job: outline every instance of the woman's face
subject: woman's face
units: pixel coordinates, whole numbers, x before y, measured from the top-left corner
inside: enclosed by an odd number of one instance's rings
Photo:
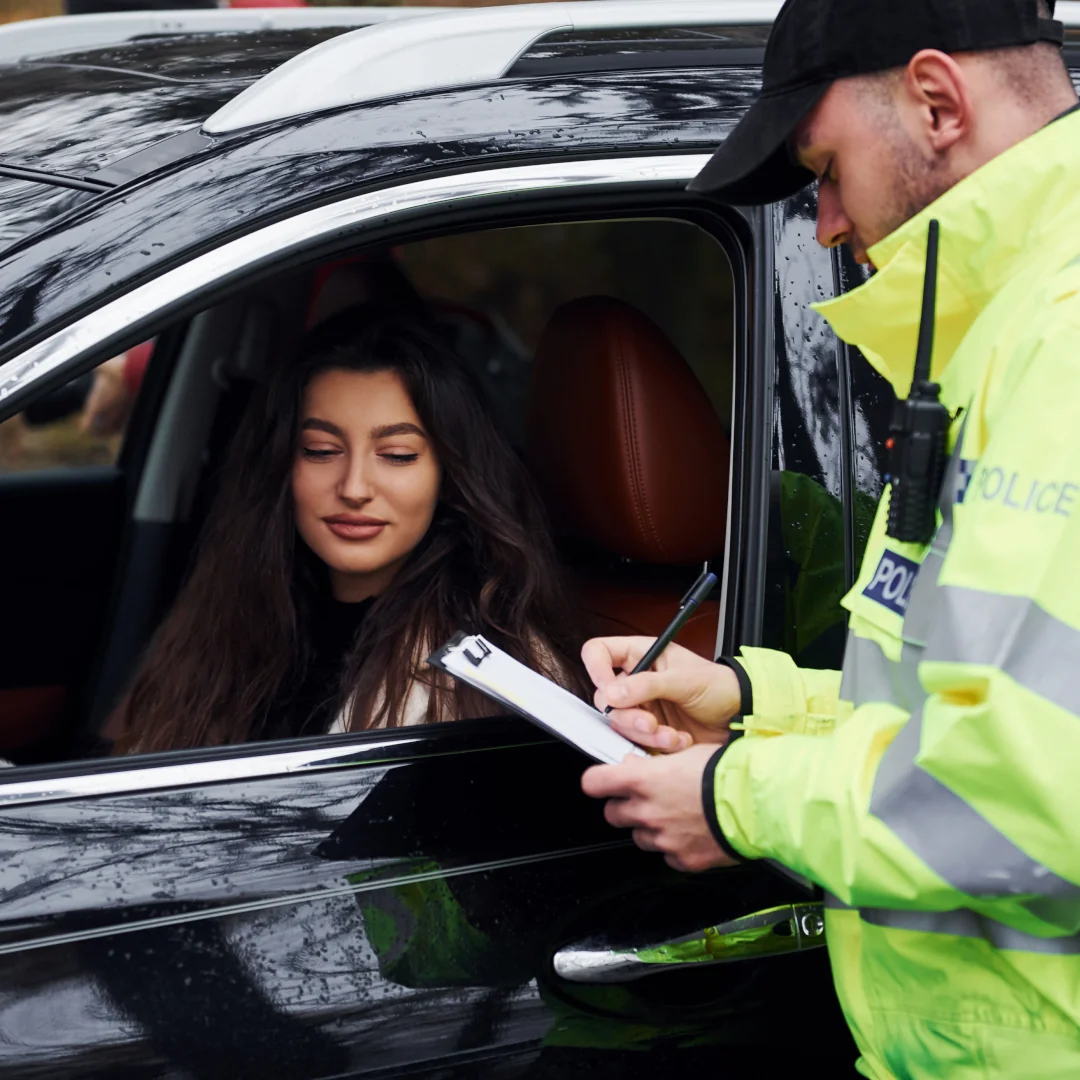
[[[364,373],[335,369],[317,374],[307,386],[302,403],[300,440],[291,477],[298,532],[308,546],[329,568],[333,594],[337,600],[356,602],[381,593],[429,528],[437,504],[441,475],[434,451],[402,381],[395,372]]]

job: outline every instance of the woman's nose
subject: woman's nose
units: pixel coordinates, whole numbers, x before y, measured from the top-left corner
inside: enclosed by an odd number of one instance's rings
[[[339,496],[347,502],[367,502],[373,497],[371,478],[369,474],[368,463],[364,455],[353,455],[349,460],[339,486]]]
[[[837,186],[833,183],[824,182],[819,184],[818,201],[817,234],[818,242],[827,249],[843,245],[850,237],[853,226],[843,209]]]

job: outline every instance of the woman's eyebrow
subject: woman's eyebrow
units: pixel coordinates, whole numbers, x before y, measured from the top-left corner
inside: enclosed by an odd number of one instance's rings
[[[376,427],[372,429],[371,436],[373,440],[406,434],[416,435],[426,439],[426,433],[418,426],[409,422],[402,422],[393,424]]]
[[[308,418],[303,421],[301,430],[313,430],[322,431],[336,436],[340,438],[344,438],[346,433],[338,426],[330,421],[317,418]]]

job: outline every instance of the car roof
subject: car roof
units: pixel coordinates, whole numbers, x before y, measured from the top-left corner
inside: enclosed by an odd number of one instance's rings
[[[302,108],[279,120],[286,129],[304,121],[318,125],[320,115],[340,102],[339,83],[358,84],[348,101],[353,105],[485,82],[479,58],[481,30],[488,33],[490,57],[501,72],[506,56],[519,58],[513,77],[622,68],[701,66],[705,52],[724,46],[726,61],[737,62],[742,38],[707,32],[702,18],[715,18],[712,0],[680,0],[674,5],[615,0],[603,6],[615,27],[689,23],[690,31],[669,39],[652,32],[595,32],[606,20],[581,16],[581,4],[536,4],[471,12],[424,8],[328,8],[126,13],[33,20],[0,28],[0,252],[59,217],[91,192],[101,193],[180,163],[231,138],[259,140],[266,123],[210,124],[240,107],[239,119],[280,114],[281,87],[267,78],[283,72],[290,97],[313,84]],[[361,69],[362,78],[328,78],[319,51],[345,35],[351,43],[337,55]],[[461,52],[447,39],[446,26],[460,24],[479,36],[467,64],[448,74],[445,58]],[[404,61],[431,45],[439,62],[402,83],[396,62],[385,63],[389,50]],[[427,131],[436,139],[468,134],[454,109],[443,126],[421,107]],[[736,0],[727,15],[768,14],[779,0]],[[765,27],[760,27],[749,61],[759,62]],[[404,37],[396,28],[408,23],[427,27]],[[373,82],[369,73],[382,61],[383,77]],[[490,32],[509,25],[509,38]],[[401,116],[418,111],[405,104]],[[536,29],[561,30],[537,36]]]
[[[210,139],[194,129],[142,153],[155,154],[182,140],[203,139],[206,149],[98,196],[69,192],[85,201],[36,224],[37,231],[0,250],[0,363],[72,316],[212,246],[318,202],[328,202],[372,189],[454,172],[476,172],[524,163],[659,154],[702,154],[717,146],[753,99],[761,79],[758,70],[748,68],[711,71],[611,72],[585,77],[519,79],[499,87],[468,87],[376,102],[262,130],[253,135]]]
[[[333,108],[434,89],[489,83],[518,75],[629,68],[709,65],[725,54],[729,63],[757,62],[779,0],[670,0],[607,0],[603,3],[547,3],[462,10],[422,8],[327,8],[138,13],[41,19],[0,27],[0,168],[30,169],[65,177],[115,184],[117,177],[94,175],[184,130],[226,135],[278,119],[297,119]],[[1060,0],[1058,14],[1072,29],[1080,25],[1080,1]],[[682,28],[682,39],[664,40],[664,31],[635,36],[634,27]],[[453,26],[467,27],[468,49],[451,32]],[[120,170],[128,178],[139,175],[141,168]],[[1074,52],[1080,32],[1070,29]]]
[[[104,47],[58,52],[0,65],[0,165],[32,169],[93,180],[95,171],[180,131],[200,126],[210,115],[275,68],[322,41],[353,29],[349,26],[145,35]]]
[[[576,38],[583,44],[590,35],[647,31],[651,56],[658,61],[664,59],[656,31],[681,30],[689,44],[704,44],[719,54],[742,40],[729,41],[725,27],[746,25],[762,27],[761,45],[779,9],[781,0],[667,0],[661,4],[653,0],[588,0],[584,2],[527,4],[472,8],[363,28],[320,45],[287,63],[246,90],[207,121],[206,131],[220,133],[340,107],[421,91],[491,83],[513,75],[515,66],[534,46],[558,36]],[[631,43],[624,41],[619,52],[628,52]]]

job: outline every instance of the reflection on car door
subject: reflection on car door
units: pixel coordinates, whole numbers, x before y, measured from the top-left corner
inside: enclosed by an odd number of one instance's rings
[[[510,720],[495,720],[356,737],[347,743],[282,744],[257,753],[128,759],[95,772],[50,779],[23,772],[0,786],[4,884],[0,905],[0,1071],[6,1078],[99,1075],[312,1078],[440,1067],[439,1075],[558,1075],[574,1062],[620,1060],[618,1076],[655,1074],[659,1055],[688,1059],[717,1041],[759,1057],[778,1010],[815,1028],[821,1052],[830,1010],[796,999],[826,974],[816,956],[726,966],[622,987],[571,988],[554,978],[549,961],[560,944],[604,927],[632,936],[687,930],[779,901],[786,886],[756,872],[722,872],[693,879],[673,873],[604,824],[599,806],[580,795],[581,756]]]

